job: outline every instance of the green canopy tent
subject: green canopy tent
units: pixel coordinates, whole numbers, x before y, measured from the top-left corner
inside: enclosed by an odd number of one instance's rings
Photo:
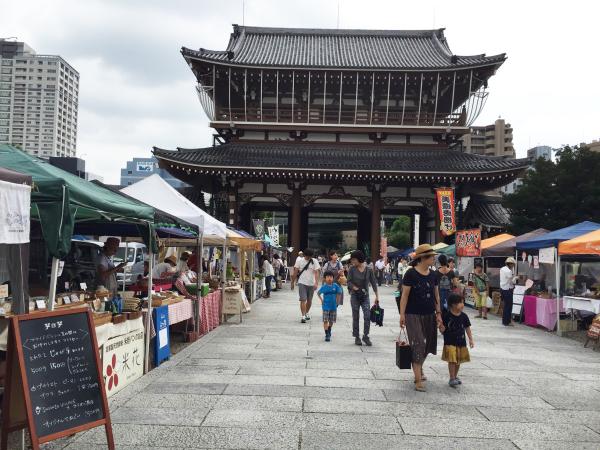
[[[32,156],[10,145],[0,145],[0,166],[15,171],[32,176],[33,180],[31,220],[36,220],[40,222],[43,235],[50,255],[56,258],[63,258],[69,253],[75,222],[123,222],[136,223],[149,229],[154,220],[154,209],[138,201],[119,195],[51,165],[48,162]],[[152,235],[150,231],[141,235],[145,237]]]
[[[453,244],[437,250],[435,251],[439,254],[443,254],[450,257],[455,257],[456,255],[456,249],[455,244]]]

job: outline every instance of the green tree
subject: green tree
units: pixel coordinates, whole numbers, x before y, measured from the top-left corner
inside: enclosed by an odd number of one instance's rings
[[[409,247],[411,244],[411,222],[410,217],[406,216],[400,216],[396,218],[389,230],[386,231],[385,235],[388,241],[388,244],[397,248],[402,249]]]
[[[557,152],[556,163],[539,158],[534,164],[532,170],[528,171],[523,179],[523,183],[516,192],[505,196],[503,204],[511,212],[511,229],[512,233],[521,234],[542,227],[552,230],[562,228],[586,220],[600,221],[600,153],[591,152],[587,147],[578,148],[566,146]]]

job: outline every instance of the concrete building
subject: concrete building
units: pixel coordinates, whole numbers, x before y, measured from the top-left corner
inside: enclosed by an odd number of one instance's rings
[[[533,162],[539,158],[543,158],[549,161],[552,161],[552,154],[553,150],[550,146],[543,145],[537,146],[527,150],[527,157]]]
[[[7,143],[18,147],[35,156],[47,158],[54,156],[61,157],[72,157],[76,156],[79,82],[79,73],[59,55],[39,55],[25,43],[12,40],[0,39],[0,143]]]
[[[587,143],[581,143],[580,146],[584,146],[589,148],[592,151],[596,152],[600,152],[600,140],[599,140],[596,139],[591,142],[586,144]]]
[[[146,177],[156,173],[175,188],[180,188],[187,187],[188,185],[170,174],[166,170],[158,168],[158,162],[156,158],[152,157],[148,158],[134,158],[126,163],[126,167],[121,169],[120,185],[124,187],[132,184]]]
[[[483,126],[470,126],[470,133],[462,136],[463,148],[466,153],[489,156],[497,156],[509,159],[515,159],[515,152],[512,141],[513,137],[513,130],[510,124],[506,123],[504,119],[498,118],[493,125]]]

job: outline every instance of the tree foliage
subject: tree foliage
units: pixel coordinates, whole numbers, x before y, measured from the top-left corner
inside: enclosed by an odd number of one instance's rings
[[[580,148],[566,146],[557,152],[557,162],[548,161],[541,158],[534,162],[533,168],[526,173],[522,184],[515,193],[506,195],[503,202],[504,206],[510,211],[512,224],[511,231],[516,234],[522,234],[538,228],[559,229],[586,220],[600,222],[600,153],[593,152],[585,147]]]
[[[402,249],[409,247],[411,244],[411,222],[410,217],[406,216],[400,216],[396,218],[389,230],[387,230],[385,234],[387,238],[388,244],[397,248]]]

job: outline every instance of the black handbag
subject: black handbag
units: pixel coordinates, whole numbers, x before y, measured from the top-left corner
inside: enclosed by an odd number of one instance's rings
[[[370,313],[370,318],[371,322],[372,322],[379,326],[383,326],[384,310],[384,309],[379,306],[379,303],[375,303],[371,308]]]
[[[404,328],[402,328],[398,337],[395,343],[396,347],[396,364],[399,369],[411,369],[412,365],[412,351]]]

